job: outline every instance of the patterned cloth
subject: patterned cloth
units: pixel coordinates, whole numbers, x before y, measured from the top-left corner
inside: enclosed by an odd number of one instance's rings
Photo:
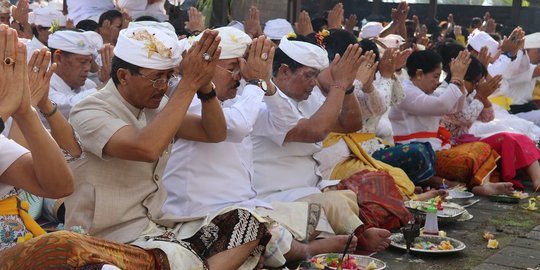
[[[42,270],[55,269],[76,269],[84,266],[98,264],[109,264],[114,265],[124,270],[143,270],[148,269],[169,270],[169,264],[167,258],[161,250],[146,250],[136,247],[124,244],[120,244],[88,236],[66,231],[60,231],[37,237],[0,252],[2,263],[0,266],[0,270],[25,270],[38,269]]]
[[[430,144],[431,143],[413,142],[415,143],[403,144],[396,144],[396,146],[383,149],[377,151],[372,154],[373,158],[374,158],[392,166],[403,169],[413,183],[417,184],[429,179],[430,178],[435,175],[435,154]]]
[[[436,152],[436,168],[437,176],[453,181],[464,183],[470,188],[481,185],[486,177],[497,167],[497,161],[500,157],[495,150],[485,143],[481,142],[472,142],[454,146],[452,148]]]
[[[405,208],[401,194],[397,188],[392,177],[386,171],[374,171],[364,170],[344,179],[337,185],[337,189],[342,190],[352,190],[357,196],[358,204],[360,209],[359,214],[362,221],[369,227],[376,227],[391,230],[397,229],[408,223],[411,218],[409,211]]]
[[[193,236],[182,241],[190,243],[192,249],[202,258],[209,258],[221,252],[238,247],[245,244],[259,240],[258,246],[252,251],[251,256],[257,256],[262,254],[271,237],[265,225],[257,220],[250,212],[242,209],[236,209],[220,215],[214,218],[212,222],[202,228]]]

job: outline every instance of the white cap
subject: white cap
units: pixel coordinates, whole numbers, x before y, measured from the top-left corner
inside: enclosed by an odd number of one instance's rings
[[[140,67],[159,70],[164,70],[173,68],[177,66],[181,60],[180,48],[178,44],[178,40],[175,32],[159,27],[137,27],[124,29],[120,31],[117,43],[114,51],[114,55],[127,62]]]
[[[168,22],[164,22],[146,21],[139,21],[135,22],[131,22],[128,24],[128,28],[147,27],[149,27],[161,29],[174,32],[175,34],[175,29],[173,25]]]
[[[43,8],[38,8],[29,13],[29,24],[39,25],[45,27],[50,27],[55,23],[62,27],[66,26],[66,17],[59,11],[47,7]]]
[[[279,18],[267,21],[264,28],[263,32],[269,39],[274,40],[279,40],[290,33],[294,33],[294,30],[291,25],[287,20]]]
[[[100,35],[93,31],[87,31],[81,32],[69,30],[60,30],[62,31],[57,31],[49,35],[48,41],[48,45],[50,48],[57,49],[63,51],[81,55],[92,55],[97,56],[97,52],[103,45],[103,41]]]
[[[55,10],[62,11],[63,9],[63,1],[61,0],[49,0],[48,5],[48,7]]]
[[[221,52],[220,59],[231,59],[236,58],[243,57],[246,51],[247,47],[251,44],[252,40],[246,33],[233,27],[226,26],[214,29],[218,32],[221,39],[219,46],[221,47]],[[195,37],[194,41],[199,41],[204,33],[200,33],[199,35]]]
[[[245,31],[245,27],[244,27],[243,23],[242,23],[238,21],[235,20],[231,21],[228,25],[228,26],[233,27],[241,31]]]
[[[469,45],[475,50],[479,52],[482,48],[483,47],[487,47],[488,51],[491,56],[495,56],[497,53],[500,44],[487,33],[483,31],[475,30],[469,35],[468,40],[468,45]]]
[[[386,36],[381,38],[377,38],[378,42],[379,41],[387,47],[385,48],[398,48],[405,43],[405,39],[399,35],[394,34],[390,34]]]
[[[383,28],[382,24],[378,22],[368,22],[361,28],[360,37],[364,39],[367,38],[378,37]]]
[[[306,42],[298,41],[294,41],[288,40],[287,36],[285,36],[280,40],[279,48],[288,56],[295,61],[305,66],[311,67],[319,70],[323,70],[329,66],[329,62],[328,55],[327,51],[316,45]]]
[[[540,48],[540,32],[536,32],[525,36],[524,47],[524,49],[539,48]]]
[[[0,13],[11,13],[11,3],[7,0],[0,0]]]

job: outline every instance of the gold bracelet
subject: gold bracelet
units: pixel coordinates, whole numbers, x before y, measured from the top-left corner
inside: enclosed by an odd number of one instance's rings
[[[53,106],[53,110],[49,113],[44,113],[43,111],[39,110],[42,115],[46,118],[50,117],[56,113],[57,111],[57,105],[54,101],[50,100],[50,102],[51,102]]]

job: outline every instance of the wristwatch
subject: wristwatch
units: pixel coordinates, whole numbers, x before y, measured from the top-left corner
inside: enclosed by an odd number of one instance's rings
[[[0,133],[2,133],[5,128],[4,122],[1,116],[0,117]]]
[[[255,79],[247,81],[248,84],[250,84],[258,86],[260,88],[266,93],[268,89],[267,84],[264,80],[260,79]]]

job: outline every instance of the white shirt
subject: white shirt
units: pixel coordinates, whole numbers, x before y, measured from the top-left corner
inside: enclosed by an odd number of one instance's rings
[[[12,140],[7,138],[0,134],[0,176],[19,158],[25,154],[30,152],[29,151]],[[9,194],[15,187],[8,185],[1,183],[0,182],[0,199]]]
[[[227,125],[227,139],[220,143],[204,143],[180,139],[175,142],[171,155],[164,174],[164,183],[168,191],[168,196],[162,211],[181,216],[203,216],[215,213],[222,209],[233,205],[253,210],[257,207],[271,208],[270,205],[256,198],[257,194],[252,184],[253,171],[252,150],[252,143],[249,135],[258,118],[267,118],[277,129],[276,133],[282,129],[290,129],[286,125],[291,122],[292,114],[287,115],[291,110],[286,99],[276,94],[272,96],[264,96],[264,92],[259,88],[253,85],[248,85],[244,88],[243,95],[224,103],[223,110]],[[195,98],[190,107],[189,112],[201,115],[201,102]]]
[[[520,65],[519,72],[514,73],[508,80],[510,92],[506,95],[512,99],[512,104],[519,105],[524,104],[532,100],[532,94],[536,83],[536,79],[532,76],[537,65],[530,64],[529,56],[525,55]]]
[[[290,202],[309,195],[321,192],[319,187],[321,183],[321,175],[318,169],[318,165],[313,155],[322,149],[322,143],[316,143],[284,142],[286,136],[289,130],[283,130],[282,134],[271,135],[264,132],[265,124],[261,122],[259,118],[252,133],[255,177],[254,178],[255,188],[260,198],[268,202],[279,201]],[[310,95],[308,99],[304,101],[297,102],[289,98],[278,89],[278,94],[287,99],[293,110],[295,117],[293,125],[296,125],[300,119],[311,117],[319,108],[322,104],[319,97],[314,94]]]
[[[100,16],[106,11],[115,9],[115,7],[112,0],[93,0],[89,1],[79,0],[67,0],[68,12],[68,18],[73,20],[76,25],[80,20],[91,19],[97,22]]]
[[[399,104],[391,108],[389,114],[389,118],[392,124],[394,136],[399,136],[410,135],[419,132],[437,132],[439,127],[440,121],[443,115],[456,112],[461,111],[465,105],[466,101],[466,96],[456,85],[451,84],[445,89],[441,91],[437,91],[430,96],[417,87],[409,80],[404,80],[402,84],[405,95],[405,99]],[[429,142],[435,151],[443,149],[441,140],[437,138],[425,138],[402,141],[399,143],[409,143],[414,141],[425,142]]]
[[[57,104],[58,110],[60,112],[67,118],[72,107],[89,95],[96,92],[96,84],[87,78],[84,86],[74,89],[67,85],[64,80],[55,73],[51,77],[50,85],[49,98]],[[42,121],[47,128],[49,128],[47,121]]]

